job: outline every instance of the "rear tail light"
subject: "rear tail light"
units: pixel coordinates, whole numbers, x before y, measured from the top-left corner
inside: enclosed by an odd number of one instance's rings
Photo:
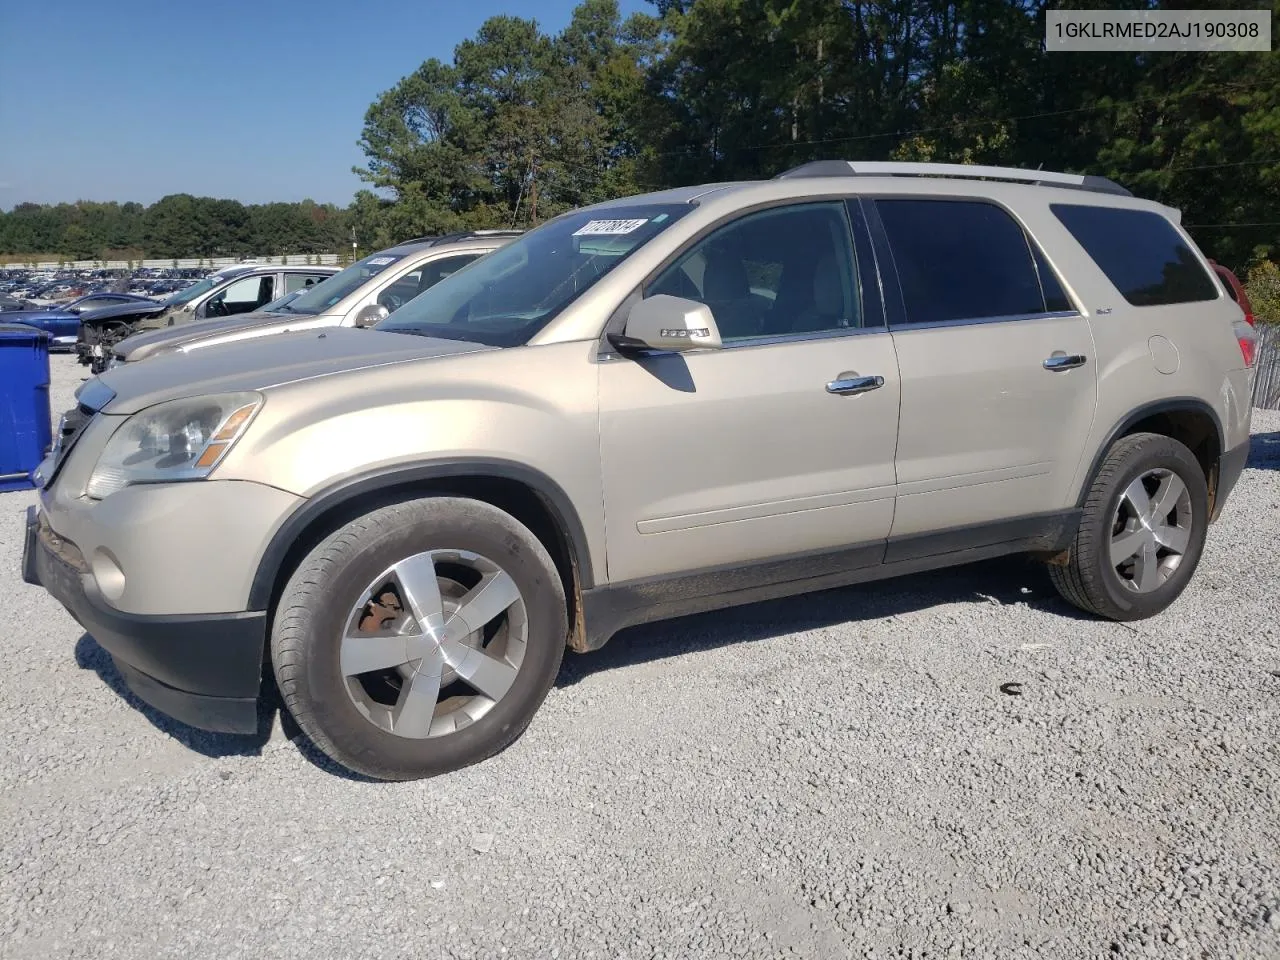
[[[1257,335],[1252,324],[1237,320],[1233,325],[1237,340],[1246,368],[1253,368],[1256,357]]]
[[[1244,315],[1245,322],[1247,322],[1251,327],[1256,326],[1255,321],[1254,315],[1251,313],[1246,311]]]

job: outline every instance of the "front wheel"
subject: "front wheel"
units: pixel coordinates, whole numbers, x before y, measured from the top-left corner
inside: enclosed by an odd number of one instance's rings
[[[300,564],[282,593],[271,637],[272,661],[284,703],[304,733],[325,753],[345,767],[382,780],[410,780],[437,775],[484,760],[511,744],[527,726],[556,678],[566,642],[567,618],[563,585],[550,555],[533,534],[511,516],[484,502],[461,498],[435,497],[386,506],[353,520],[320,542]]]
[[[1154,616],[1172,604],[1183,591],[1199,563],[1207,531],[1209,513],[1207,483],[1201,464],[1184,444],[1163,435],[1144,433],[1123,437],[1111,448],[1093,480],[1067,564],[1049,566],[1050,578],[1064,599],[1083,610],[1111,620],[1128,621]]]

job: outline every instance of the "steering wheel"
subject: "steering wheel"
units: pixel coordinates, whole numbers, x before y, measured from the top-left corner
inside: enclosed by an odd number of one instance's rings
[[[216,297],[209,300],[205,307],[205,315],[220,317],[229,316],[229,312],[225,304],[225,298],[221,297]]]

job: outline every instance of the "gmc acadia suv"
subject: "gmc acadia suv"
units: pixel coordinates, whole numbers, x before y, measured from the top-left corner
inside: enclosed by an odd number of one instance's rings
[[[627,624],[1021,552],[1042,558],[1065,599],[1094,615],[1123,621],[1152,616],[1173,603],[1194,573],[1208,532],[1247,460],[1254,334],[1172,211],[1095,177],[985,167],[822,161],[766,181],[679,188],[567,212],[441,281],[372,328],[301,331],[122,366],[84,384],[39,475],[42,502],[29,513],[23,575],[51,592],[112,656],[138,696],[181,720],[216,731],[253,731],[265,660],[300,728],[337,762],[379,779],[423,778],[487,758],[519,737],[555,680],[564,650],[592,651]]]

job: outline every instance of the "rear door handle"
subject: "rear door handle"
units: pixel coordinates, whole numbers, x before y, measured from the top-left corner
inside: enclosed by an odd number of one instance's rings
[[[850,395],[863,393],[883,387],[885,381],[882,376],[866,376],[837,379],[827,383],[826,388],[828,393],[843,395]]]
[[[1055,371],[1059,371],[1077,368],[1086,364],[1087,360],[1085,355],[1058,355],[1052,356],[1044,360],[1042,365],[1046,370]]]

